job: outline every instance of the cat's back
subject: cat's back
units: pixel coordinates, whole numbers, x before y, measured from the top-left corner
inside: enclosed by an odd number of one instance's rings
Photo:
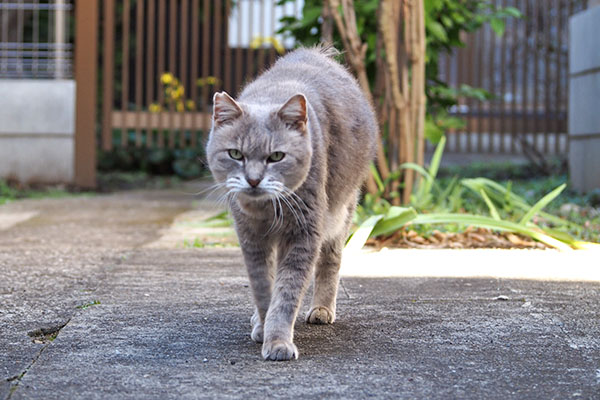
[[[303,93],[308,99],[311,105],[319,110],[321,106],[329,107],[335,100],[341,105],[356,106],[360,104],[370,109],[370,106],[363,95],[354,77],[340,64],[334,58],[338,53],[334,47],[314,47],[312,48],[299,48],[278,59],[276,63],[245,88],[240,95],[240,99],[248,100],[268,98],[277,102],[284,101],[292,95],[298,92]],[[343,95],[347,99],[342,99]]]

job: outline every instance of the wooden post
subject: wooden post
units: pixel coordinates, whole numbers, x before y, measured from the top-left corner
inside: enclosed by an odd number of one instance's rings
[[[98,0],[76,0],[75,68],[76,92],[75,149],[74,163],[75,169],[74,183],[78,186],[86,188],[92,188],[96,186],[96,104],[97,100],[96,96],[98,27]]]

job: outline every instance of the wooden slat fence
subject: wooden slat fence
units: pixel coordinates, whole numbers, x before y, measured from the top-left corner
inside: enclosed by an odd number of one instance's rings
[[[492,153],[519,154],[532,151],[544,154],[566,154],[568,145],[567,126],[568,17],[588,6],[586,0],[491,0],[495,5],[503,7],[511,6],[518,8],[524,15],[524,19],[507,19],[506,32],[499,38],[489,26],[465,38],[467,46],[441,59],[441,79],[450,83],[452,87],[459,87],[463,84],[483,88],[495,95],[494,99],[486,101],[462,99],[452,113],[467,120],[465,129],[449,133],[447,151],[474,153]]]
[[[185,148],[200,146],[210,125],[211,95],[218,90],[225,90],[234,95],[246,80],[250,79],[275,60],[277,54],[273,46],[250,47],[250,42],[258,36],[267,37],[273,34],[282,11],[276,12],[276,2],[266,0],[102,0],[101,5],[101,36],[102,116],[100,145],[107,151],[116,146]],[[491,0],[498,6],[512,6],[521,10],[526,18],[508,20],[505,34],[499,38],[488,26],[466,38],[466,47],[441,58],[441,78],[455,87],[465,84],[486,89],[497,97],[489,101],[462,99],[452,113],[467,119],[466,129],[449,133],[448,150],[458,152],[501,153],[516,154],[532,150],[547,153],[565,154],[568,145],[566,132],[567,110],[567,37],[568,17],[586,7],[586,0]],[[168,94],[160,77],[167,71],[179,80],[185,92],[177,98],[194,101],[188,104],[167,103],[175,88]],[[301,0],[286,5],[285,14],[299,16],[303,4]]]
[[[299,15],[303,1],[299,0],[281,7],[274,1],[260,0],[239,0],[234,3],[229,0],[103,0],[102,5],[102,56],[103,92],[101,147],[106,151],[118,146],[185,148],[199,146],[210,126],[211,96],[216,90],[225,90],[234,95],[247,79],[254,76],[275,60],[277,53],[272,45],[249,46],[254,38],[272,36],[281,15]],[[170,79],[177,78],[184,93],[177,93],[174,101],[168,102],[177,86],[168,89],[160,80],[164,73],[170,73]],[[236,27],[229,26],[231,20]]]

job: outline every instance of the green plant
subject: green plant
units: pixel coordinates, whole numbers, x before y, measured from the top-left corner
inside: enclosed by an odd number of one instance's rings
[[[215,228],[224,227],[233,227],[233,220],[228,210],[226,210],[217,214],[202,221],[198,226],[205,227]]]
[[[547,245],[561,250],[590,247],[590,244],[576,238],[573,233],[582,232],[582,226],[544,211],[543,210],[565,190],[566,184],[560,184],[533,204],[513,192],[510,182],[505,186],[487,178],[474,178],[460,179],[454,177],[445,187],[436,181],[446,139],[442,137],[436,149],[428,170],[416,164],[404,164],[399,168],[410,168],[421,174],[422,178],[410,198],[409,208],[391,206],[382,198],[372,197],[363,202],[358,208],[355,221],[359,227],[348,243],[349,248],[360,248],[369,237],[375,237],[389,234],[409,224],[427,227],[441,224],[462,227],[471,226],[490,229],[495,231],[516,233],[530,237]],[[466,197],[471,201],[479,201],[481,205],[475,209],[475,213],[466,213],[463,207]],[[380,187],[379,193],[384,193],[385,187]],[[483,206],[487,211],[489,215],[484,215]],[[386,184],[378,179],[378,185]]]
[[[0,180],[0,205],[4,204],[16,198],[17,198],[18,192],[16,189],[8,185],[4,180]]]
[[[439,62],[441,54],[453,52],[457,48],[466,46],[463,41],[464,33],[475,32],[487,23],[500,36],[504,34],[506,18],[520,18],[524,15],[515,7],[499,7],[486,0],[424,0],[425,10],[426,52],[426,79],[427,113],[425,129],[425,137],[435,144],[448,129],[459,129],[465,125],[462,119],[449,115],[448,108],[457,104],[459,98],[471,98],[481,101],[490,100],[494,95],[482,89],[463,84],[458,87],[451,87],[439,77]],[[302,45],[311,46],[318,43],[322,35],[323,0],[305,0],[302,17],[286,16],[281,19],[282,27],[278,33],[293,37]],[[363,43],[367,44],[365,63],[371,89],[375,89],[377,54],[377,18],[375,17],[380,1],[376,0],[354,1],[358,32]],[[342,43],[338,33],[334,32],[333,42],[338,45]],[[294,0],[279,0],[279,5]]]
[[[102,303],[98,300],[94,300],[77,306],[76,308],[81,309],[86,309],[92,306],[99,305]]]
[[[26,198],[57,198],[73,196],[87,196],[92,195],[88,192],[71,192],[63,185],[34,185],[12,184],[0,178],[0,205],[16,200]]]

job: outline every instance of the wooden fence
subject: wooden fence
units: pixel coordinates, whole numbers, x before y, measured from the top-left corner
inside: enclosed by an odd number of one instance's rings
[[[520,19],[510,18],[507,22],[505,34],[499,38],[488,25],[466,38],[466,47],[441,59],[441,78],[455,88],[464,84],[485,89],[495,96],[493,100],[481,101],[463,98],[452,113],[467,120],[466,129],[448,134],[448,150],[457,152],[517,154],[527,152],[566,154],[568,143],[567,129],[568,79],[568,18],[588,6],[586,0],[491,0],[496,6],[503,7],[511,6],[518,8],[525,16]]]
[[[277,6],[275,0],[102,0],[78,0],[75,8],[101,7],[95,21],[84,21],[86,25],[98,24],[101,85],[101,133],[98,141],[102,149],[109,150],[116,146],[157,147],[199,147],[210,125],[211,94],[220,89],[235,95],[244,82],[272,63],[278,55],[273,45],[261,45],[260,38],[273,36],[282,15],[301,15],[303,0]],[[565,153],[567,146],[567,35],[568,17],[586,6],[586,0],[491,0],[498,6],[513,6],[523,11],[524,19],[508,19],[505,35],[497,37],[488,26],[465,39],[468,46],[441,59],[441,78],[455,87],[465,84],[486,89],[497,97],[490,101],[463,100],[451,112],[466,119],[467,123],[465,130],[449,133],[449,151],[463,152],[518,153],[531,150],[549,153]],[[79,71],[78,84],[90,85],[87,71]],[[89,51],[93,47],[80,49],[81,59],[96,56]],[[95,145],[86,142],[80,145],[89,150]],[[84,47],[88,39],[77,36]],[[79,141],[94,140],[81,136]],[[294,45],[279,38],[287,46]]]
[[[276,7],[276,2],[240,0],[234,10],[230,0],[144,0],[116,2],[112,0],[106,0],[102,2],[103,30],[102,64],[103,78],[102,131],[101,148],[109,150],[115,145],[186,147],[196,147],[210,126],[210,107],[213,92],[223,89],[234,95],[242,84],[274,61],[276,57],[275,48],[261,43],[251,46],[253,39],[273,36],[279,16],[299,13],[301,2]]]

